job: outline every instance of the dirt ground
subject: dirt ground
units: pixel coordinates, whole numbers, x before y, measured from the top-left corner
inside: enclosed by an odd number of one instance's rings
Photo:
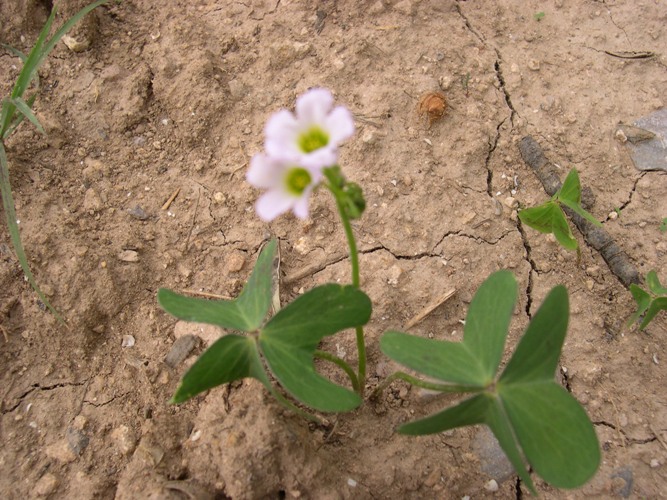
[[[658,229],[667,212],[667,174],[638,171],[615,133],[619,122],[629,123],[667,105],[667,5],[664,0],[503,0],[493,1],[413,0],[193,0],[112,0],[70,33],[83,46],[77,52],[60,43],[40,72],[41,90],[34,109],[49,134],[44,138],[26,124],[7,142],[12,183],[23,240],[38,282],[69,323],[66,330],[47,312],[23,278],[3,223],[0,227],[0,341],[0,498],[213,498],[528,498],[484,428],[467,428],[418,439],[395,434],[397,425],[453,402],[398,384],[350,415],[330,416],[332,427],[316,427],[276,405],[255,382],[235,383],[176,407],[167,403],[187,367],[219,331],[175,321],[156,306],[157,288],[235,295],[249,274],[262,242],[274,234],[280,239],[283,302],[322,282],[350,280],[345,241],[332,200],[324,191],[313,197],[309,222],[286,216],[264,225],[251,209],[258,194],[244,179],[249,158],[261,149],[265,119],[311,86],[327,86],[354,113],[358,132],[341,150],[344,173],[364,187],[369,209],[355,226],[361,248],[362,285],[375,304],[368,337],[370,388],[394,368],[377,348],[384,330],[399,329],[441,294],[455,287],[456,294],[410,331],[435,338],[460,339],[463,319],[475,290],[492,271],[506,267],[518,276],[520,295],[507,346],[507,355],[549,289],[560,282],[568,287],[571,301],[570,327],[562,359],[561,380],[591,415],[604,453],[597,475],[579,491],[558,491],[537,480],[543,498],[662,498],[667,496],[667,316],[664,312],[643,332],[622,326],[634,309],[631,295],[596,251],[575,231],[583,249],[581,261],[550,238],[519,225],[511,198],[522,205],[534,205],[548,198],[533,171],[523,161],[516,144],[531,134],[564,175],[575,166],[596,197],[590,209],[643,275],[653,268],[667,282],[667,234]],[[0,40],[27,52],[49,12],[49,0],[3,0],[0,4]],[[444,117],[431,125],[416,112],[421,94],[441,90],[450,104]],[[0,95],[7,96],[21,66],[18,59],[0,48]],[[188,358],[178,364],[167,358],[177,338],[191,334],[201,338]],[[354,362],[354,333],[348,331],[326,347]],[[80,0],[61,0],[58,24],[86,3]],[[632,58],[631,51],[649,51],[651,57]],[[168,210],[162,205],[179,189]]]

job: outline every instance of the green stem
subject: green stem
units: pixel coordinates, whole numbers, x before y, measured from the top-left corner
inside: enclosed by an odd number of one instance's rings
[[[324,173],[330,183],[324,185],[330,190],[334,197],[341,219],[348,243],[352,270],[352,285],[359,288],[360,282],[358,251],[350,220],[342,201],[343,193],[336,183],[334,177],[325,169]],[[356,341],[358,353],[358,387],[357,391],[361,397],[363,397],[366,375],[366,352],[363,327],[359,325],[356,329]]]
[[[405,381],[415,386],[434,391],[446,393],[463,393],[480,392],[486,389],[484,387],[460,385],[442,384],[426,381],[412,376],[404,372],[398,371],[386,378],[372,393],[371,398],[375,398],[395,380],[398,379]]]
[[[354,391],[359,393],[359,384],[357,376],[349,365],[342,359],[332,354],[319,350],[315,350],[314,356],[325,360],[333,363],[340,367],[349,377]]]
[[[302,417],[319,424],[323,423],[321,419],[307,411],[303,410],[295,405],[282,395],[279,391],[272,387],[267,387],[276,400],[281,404],[290,410],[294,412]]]

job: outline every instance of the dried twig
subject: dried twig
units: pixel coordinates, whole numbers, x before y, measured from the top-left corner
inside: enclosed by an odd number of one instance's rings
[[[189,247],[190,240],[196,221],[197,213],[200,202],[201,194],[201,186],[198,190],[198,194],[195,207],[191,224],[189,229],[185,247],[186,251]]]
[[[180,192],[181,188],[179,186],[174,192],[163,205],[162,204],[161,210],[168,210],[171,205]]]
[[[331,255],[329,258],[322,262],[312,264],[305,267],[298,271],[286,276],[283,280],[283,284],[288,284],[314,274],[324,269],[328,266],[341,261],[346,258],[347,254],[345,253]]]
[[[413,327],[420,322],[437,308],[448,300],[456,293],[456,289],[451,289],[439,297],[433,302],[427,306],[423,309],[404,326],[404,329],[407,330]]]
[[[181,293],[199,296],[206,298],[226,300],[233,300],[233,298],[229,296],[211,293],[200,291],[188,289],[180,291]]]

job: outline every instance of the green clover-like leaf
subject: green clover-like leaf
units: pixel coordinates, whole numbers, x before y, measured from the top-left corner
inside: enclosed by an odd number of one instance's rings
[[[516,298],[516,282],[510,271],[503,271],[494,274],[483,283],[471,302],[464,329],[464,337],[462,342],[451,342],[422,338],[395,331],[386,331],[381,340],[381,350],[394,360],[426,375],[453,383],[482,388],[491,383],[496,373],[502,355],[505,340]]]
[[[627,327],[634,323],[643,315],[645,315],[639,327],[641,330],[645,329],[655,316],[662,310],[667,310],[667,288],[663,287],[656,272],[652,270],[646,275],[646,282],[649,290],[648,292],[635,284],[630,284],[630,291],[637,304],[637,311],[628,319]]]
[[[409,434],[429,434],[467,425],[486,424],[493,432],[518,474],[531,491],[536,492],[527,469],[528,464],[544,479],[557,487],[572,488],[582,485],[595,473],[600,461],[600,451],[595,431],[585,412],[573,396],[555,382],[554,377],[566,333],[569,314],[567,292],[563,286],[554,287],[534,316],[505,369],[495,383],[492,379],[480,387],[480,366],[494,366],[493,378],[498,365],[495,361],[499,344],[502,352],[509,322],[507,311],[511,314],[516,296],[516,281],[508,271],[500,271],[490,276],[475,295],[466,319],[466,328],[470,325],[479,335],[471,338],[486,340],[492,354],[479,355],[479,348],[471,349],[466,336],[461,343],[445,342],[425,339],[411,340],[408,335],[390,331],[382,337],[381,349],[393,359],[429,376],[450,383],[470,384],[466,391],[480,393],[451,408],[401,427],[398,432]],[[492,294],[504,298],[501,306],[487,297]],[[464,353],[465,359],[455,359]]]
[[[248,281],[238,298],[233,300],[209,300],[184,296],[166,289],[159,289],[158,294],[158,302],[163,309],[177,318],[189,321],[212,324],[222,327],[249,332],[257,330],[265,320],[271,303],[272,293],[272,265],[276,250],[276,241],[273,240],[266,244],[260,255]]]
[[[260,381],[272,392],[272,389],[259,355],[255,339],[234,334],[230,334],[220,338],[214,343],[201,355],[184,376],[171,402],[176,403],[181,403],[202,392],[223,384],[246,378],[254,378]]]
[[[320,341],[325,337],[336,333],[345,329],[363,325],[371,318],[371,300],[356,287],[328,284],[313,289],[301,296],[284,308],[271,319],[260,332],[259,345],[270,369],[283,387],[296,399],[317,410],[329,412],[349,411],[361,403],[360,396],[344,387],[338,385],[318,374],[314,365],[314,354]]]
[[[565,248],[569,250],[575,250],[579,247],[577,241],[574,237],[565,215],[560,207],[556,207],[552,214],[552,231],[557,241]]]
[[[667,295],[667,288],[663,287],[655,270],[653,270],[646,274],[646,282],[651,293],[658,295]]]
[[[563,183],[560,189],[555,196],[560,202],[567,201],[578,205],[581,201],[581,187],[578,173],[576,169],[571,169]]]
[[[553,232],[553,222],[554,212],[560,210],[556,202],[550,200],[550,201],[538,206],[524,209],[519,212],[518,215],[521,222],[538,231],[547,234]]]
[[[566,249],[578,250],[578,244],[572,233],[561,205],[565,206],[594,225],[601,226],[600,222],[596,219],[581,206],[581,187],[579,177],[576,169],[572,169],[568,174],[559,191],[555,193],[551,200],[541,205],[521,210],[518,215],[522,222],[530,227],[543,233],[553,233],[558,242]]]

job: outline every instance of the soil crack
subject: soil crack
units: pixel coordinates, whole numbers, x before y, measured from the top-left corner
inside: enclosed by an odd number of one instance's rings
[[[468,18],[463,12],[460,4],[460,0],[457,0],[456,5],[456,9],[459,15],[463,20],[465,25],[470,32],[481,42],[486,46],[486,42],[480,33],[473,27]]]
[[[398,260],[419,260],[423,258],[439,258],[444,257],[440,254],[435,252],[435,248],[442,244],[447,237],[456,236],[467,238],[475,241],[478,243],[485,243],[491,245],[495,245],[513,231],[507,231],[505,232],[495,240],[487,240],[479,236],[469,234],[462,231],[449,231],[444,234],[434,246],[432,250],[411,255],[402,255],[392,250],[383,244],[380,244],[365,250],[359,250],[359,254],[366,255],[374,253],[381,250],[387,251],[391,255]],[[336,263],[344,259],[341,259],[331,264]]]
[[[635,180],[632,188],[628,195],[627,200],[623,202],[620,206],[614,209],[620,216],[620,212],[621,212],[631,203],[637,187],[638,183],[648,172],[642,172]],[[607,216],[604,221],[602,221],[603,224],[609,221],[611,217]]]
[[[532,300],[533,278],[533,273],[539,274],[539,270],[536,263],[532,257],[532,250],[520,219],[517,218],[516,222],[516,226],[521,236],[522,243],[525,251],[525,259],[529,264],[531,269],[528,275],[528,282],[526,288],[526,298],[527,296],[525,311],[530,320],[532,317],[531,312]]]
[[[109,400],[99,403],[94,402],[89,400],[83,400],[83,404],[87,404],[97,408],[103,407],[108,405],[112,403],[117,399],[119,399],[129,395],[131,393],[127,392],[119,395],[115,395],[110,398]]]
[[[81,382],[64,382],[51,385],[47,386],[42,386],[39,384],[35,384],[31,385],[29,389],[24,392],[16,398],[18,400],[15,405],[3,410],[2,413],[3,415],[15,411],[23,402],[25,398],[37,390],[40,391],[48,391],[60,388],[69,387],[80,387],[86,384],[89,380],[85,380]]]

